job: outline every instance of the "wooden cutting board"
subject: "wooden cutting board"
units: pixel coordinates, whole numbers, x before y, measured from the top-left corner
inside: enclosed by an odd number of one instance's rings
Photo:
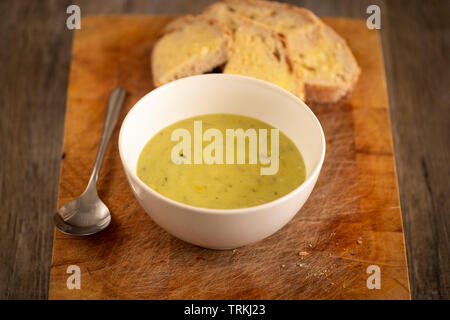
[[[410,294],[401,215],[390,126],[387,93],[380,39],[377,31],[367,29],[364,21],[341,18],[324,19],[347,40],[362,69],[361,77],[351,97],[345,101],[332,105],[309,105],[322,123],[327,142],[327,154],[317,185],[303,208],[287,226],[263,241],[232,251],[214,251],[193,246],[173,237],[157,226],[138,204],[127,182],[120,162],[117,145],[118,127],[115,132],[106,155],[98,185],[100,196],[111,210],[113,220],[110,226],[99,234],[87,237],[72,237],[55,231],[49,298],[57,299],[410,299]],[[58,207],[79,195],[86,185],[93,165],[102,130],[107,99],[113,88],[120,85],[129,92],[122,118],[135,102],[153,88],[150,65],[150,52],[160,30],[172,17],[150,16],[91,16],[82,21],[81,30],[75,32],[67,105]],[[81,271],[81,290],[69,290],[66,285],[69,265],[78,265]],[[377,265],[381,273],[381,289],[367,289],[367,267]]]

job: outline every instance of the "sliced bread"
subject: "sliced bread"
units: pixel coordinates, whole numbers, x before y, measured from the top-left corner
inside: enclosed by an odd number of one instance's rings
[[[338,101],[350,92],[356,83],[360,73],[360,69],[351,51],[345,41],[333,30],[308,10],[302,8],[279,3],[260,0],[224,0],[214,4],[205,10],[204,14],[213,17],[227,25],[230,30],[235,30],[241,25],[249,20],[262,25],[286,36],[288,43],[294,53],[294,58],[302,68],[300,77],[304,80],[306,93],[306,100],[325,103]]]
[[[159,86],[171,81],[187,76],[199,74],[210,71],[226,62],[228,58],[232,40],[230,31],[221,23],[209,17],[188,15],[177,19],[167,25],[162,36],[155,45],[152,52],[152,59],[151,63],[152,67],[153,79],[155,86]]]
[[[323,26],[319,18],[307,9],[277,2],[258,0],[223,0],[212,5],[204,10],[204,14],[223,22],[232,31],[236,30],[243,20],[250,20],[257,24],[261,24],[277,32],[283,33],[288,38],[292,48],[298,52],[302,52],[317,43],[323,35]]]
[[[240,25],[234,32],[233,48],[228,61],[224,69],[224,73],[233,74],[238,74],[258,78],[275,84],[289,91],[304,101],[305,95],[305,91],[303,82],[300,76],[300,68],[293,56],[293,54],[286,42],[285,36],[259,25],[249,22]]]
[[[301,66],[301,76],[305,82],[306,96],[306,100],[324,103],[329,103],[336,102],[346,96],[351,92],[359,77],[360,69],[354,56],[345,41],[330,27],[324,24],[324,35],[319,44],[302,53],[296,52],[296,58]]]

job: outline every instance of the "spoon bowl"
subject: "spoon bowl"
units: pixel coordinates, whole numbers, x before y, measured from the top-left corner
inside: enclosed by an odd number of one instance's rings
[[[109,210],[105,204],[101,200],[96,193],[85,192],[80,197],[73,200],[60,208],[54,218],[54,222],[57,228],[63,233],[73,235],[90,235],[98,232],[106,228],[109,224],[111,220],[111,215]]]

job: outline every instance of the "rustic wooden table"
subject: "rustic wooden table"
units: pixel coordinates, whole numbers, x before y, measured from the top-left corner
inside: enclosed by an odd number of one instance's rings
[[[52,217],[56,206],[67,86],[72,34],[66,27],[66,8],[71,4],[80,5],[82,15],[103,13],[176,14],[198,12],[213,1],[153,0],[77,0],[20,0],[0,2],[0,60],[2,65],[0,75],[0,200],[0,299],[47,299],[53,235]],[[415,299],[450,299],[450,180],[450,74],[447,69],[450,64],[450,3],[446,1],[361,1],[357,0],[289,1],[308,8],[322,16],[344,16],[360,18],[367,18],[366,9],[372,3],[380,6],[382,19],[381,32],[389,91],[390,109],[407,249],[412,295]]]

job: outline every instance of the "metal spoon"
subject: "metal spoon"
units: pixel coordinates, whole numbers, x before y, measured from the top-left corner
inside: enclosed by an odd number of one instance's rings
[[[101,141],[97,154],[94,166],[88,185],[83,193],[77,198],[62,206],[54,216],[54,221],[57,228],[63,233],[73,235],[88,235],[96,233],[102,230],[108,226],[111,220],[111,216],[108,208],[99,198],[96,187],[98,176],[107,147],[109,141],[116,125],[121,111],[126,94],[126,92],[123,88],[117,87],[111,94],[109,99]]]

